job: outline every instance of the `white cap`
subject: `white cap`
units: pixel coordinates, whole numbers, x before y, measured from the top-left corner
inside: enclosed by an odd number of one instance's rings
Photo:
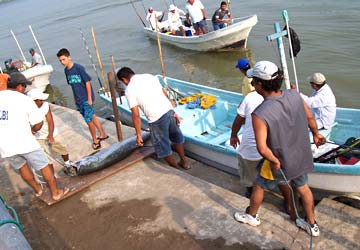
[[[256,63],[253,68],[248,70],[247,73],[247,77],[251,78],[254,77],[261,78],[259,79],[266,80],[270,80],[274,79],[279,75],[273,75],[278,71],[278,67],[273,63],[269,61],[260,61]]]
[[[41,92],[39,89],[31,89],[31,90],[27,92],[27,95],[34,100],[46,100],[48,98],[49,94]]]
[[[172,3],[169,7],[169,11],[176,10],[176,6],[173,4]]]
[[[312,83],[314,83],[318,85],[321,85],[325,83],[326,81],[326,80],[325,76],[321,73],[315,73],[313,74],[307,78],[308,81]]]

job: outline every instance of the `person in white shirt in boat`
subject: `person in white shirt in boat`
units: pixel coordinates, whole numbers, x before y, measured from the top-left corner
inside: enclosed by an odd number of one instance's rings
[[[185,15],[185,12],[175,6],[176,5],[171,4],[169,7],[168,20],[170,30],[172,35],[176,35],[176,33],[179,29],[180,31],[182,36],[185,36],[185,32],[184,27],[180,18],[180,15]]]
[[[39,65],[43,65],[43,61],[40,55],[37,53],[35,51],[32,47],[29,51],[29,53],[30,53],[32,57],[32,61],[31,66],[32,67]]]
[[[300,94],[311,110],[313,114],[317,124],[318,129],[330,129],[335,121],[336,113],[336,99],[330,87],[327,83],[325,76],[321,73],[314,73],[307,78],[312,88],[315,90],[310,97],[307,96],[301,93]],[[291,83],[291,88],[295,89],[295,85]]]
[[[168,22],[166,21],[162,22],[163,16],[164,16],[164,12],[156,11],[151,7],[150,7],[147,14],[146,19],[149,23],[151,28],[154,30],[156,30],[156,24],[158,27],[160,32],[168,27]]]
[[[220,8],[215,11],[213,15],[212,20],[213,27],[215,31],[219,29],[225,28],[226,26],[232,22],[232,17],[230,12],[227,8],[227,3],[224,1],[222,1],[220,5]],[[223,17],[227,16],[228,18],[226,19]]]
[[[195,35],[207,34],[207,26],[206,21],[207,15],[204,6],[201,2],[200,0],[188,0],[185,7],[187,11],[186,18],[189,24],[192,22],[192,24],[195,30]],[[190,21],[191,18],[191,22]]]

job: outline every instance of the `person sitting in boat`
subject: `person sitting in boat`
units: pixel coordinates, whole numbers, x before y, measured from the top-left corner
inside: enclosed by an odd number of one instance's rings
[[[187,11],[186,15],[186,19],[189,24],[191,20],[191,22],[195,30],[195,35],[207,34],[207,26],[206,21],[207,15],[204,6],[201,2],[200,0],[188,0],[185,7]]]
[[[156,26],[158,26],[158,29],[161,31],[167,28],[168,26],[168,22],[166,21],[162,22],[162,20],[164,16],[164,12],[156,11],[151,7],[150,7],[147,14],[146,19],[149,23],[152,30],[156,30]]]
[[[7,88],[7,83],[9,76],[8,74],[0,74],[0,91],[2,90],[6,90]]]
[[[311,110],[313,114],[317,124],[318,129],[330,129],[335,121],[336,113],[336,99],[330,87],[327,83],[325,76],[321,73],[314,73],[307,78],[312,88],[315,90],[310,97],[307,96],[301,93],[300,94]],[[295,89],[296,88],[294,84],[291,84],[291,88]]]
[[[43,61],[40,55],[37,53],[35,51],[32,47],[29,51],[29,53],[30,53],[32,57],[32,61],[31,66],[32,67],[39,65],[43,65]]]
[[[252,78],[248,78],[246,72],[250,69],[250,65],[248,59],[244,58],[240,58],[237,63],[235,67],[239,69],[244,76],[241,84],[242,92],[243,96],[245,96],[249,93],[254,90],[254,88],[251,83],[252,82]]]
[[[224,1],[222,1],[220,5],[220,8],[215,11],[212,17],[212,22],[214,31],[224,28],[229,24],[232,22],[232,17],[230,12],[227,8],[227,3]],[[228,18],[226,19],[223,17],[227,16]]]
[[[185,32],[184,27],[180,18],[180,15],[185,15],[185,12],[175,6],[176,5],[171,4],[169,7],[168,20],[170,30],[172,35],[176,35],[177,31],[180,30],[182,36],[185,36]]]

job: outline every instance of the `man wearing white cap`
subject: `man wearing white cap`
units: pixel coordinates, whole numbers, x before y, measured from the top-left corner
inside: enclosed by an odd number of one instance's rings
[[[170,30],[172,34],[172,35],[176,35],[177,30],[180,30],[182,36],[185,36],[185,32],[184,27],[180,18],[180,15],[185,15],[185,12],[175,6],[176,5],[171,4],[169,7],[168,19]]]
[[[69,155],[68,151],[63,143],[63,141],[60,136],[54,122],[51,110],[48,102],[46,101],[49,95],[46,93],[44,93],[37,89],[32,89],[26,94],[33,99],[40,111],[43,117],[43,124],[42,128],[38,131],[34,132],[36,138],[44,150],[49,156],[53,156],[55,154],[61,155],[64,161],[66,167],[70,167],[71,163],[69,159]]]
[[[302,97],[307,104],[310,108],[313,114],[317,124],[318,129],[330,129],[335,121],[336,113],[336,99],[329,85],[327,84],[325,76],[321,73],[314,73],[307,78],[312,88],[315,90],[310,97],[300,93]]]
[[[147,14],[146,19],[150,24],[151,28],[155,31],[157,26],[159,30],[160,31],[165,28],[167,28],[168,24],[167,21],[161,21],[164,15],[164,12],[156,11],[151,7],[150,7]],[[160,22],[159,20],[160,17]]]
[[[264,159],[258,166],[259,170],[253,188],[249,207],[243,212],[235,212],[234,217],[237,221],[254,226],[260,225],[260,219],[257,213],[263,199],[264,189],[273,189],[279,184],[284,184],[291,183],[296,189],[301,197],[307,219],[296,219],[296,224],[313,236],[319,236],[320,232],[319,228],[315,220],[313,195],[307,183],[308,178],[307,174],[313,170],[313,160],[312,153],[308,136],[308,129],[309,127],[313,135],[313,141],[317,147],[325,142],[325,138],[319,132],[310,110],[297,91],[293,90],[281,90],[282,81],[284,80],[283,73],[274,63],[267,61],[260,61],[255,64],[253,68],[247,71],[247,76],[253,78],[252,83],[258,93],[264,97],[264,101],[256,108],[252,114],[252,120],[255,136],[258,151]],[[290,215],[294,219],[294,212]]]

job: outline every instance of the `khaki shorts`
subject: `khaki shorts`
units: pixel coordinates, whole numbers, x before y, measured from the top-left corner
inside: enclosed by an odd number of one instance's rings
[[[47,140],[43,139],[38,139],[38,141],[41,146],[45,152],[48,156],[54,157],[57,155],[67,155],[68,153],[67,149],[66,148],[63,143],[62,137],[59,135],[58,135],[53,139],[55,140],[54,144],[49,144]]]
[[[256,179],[258,173],[257,166],[260,161],[261,160],[248,160],[241,157],[243,156],[238,155],[238,167],[240,179],[240,184],[245,187],[252,187]]]

